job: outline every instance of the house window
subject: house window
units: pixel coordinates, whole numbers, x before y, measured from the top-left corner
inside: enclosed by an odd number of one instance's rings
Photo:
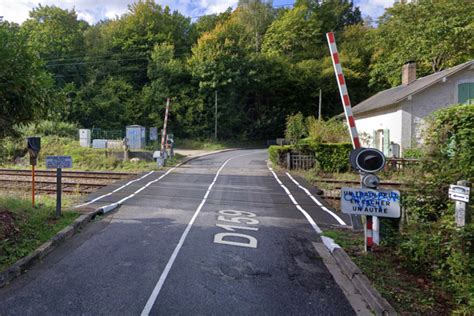
[[[458,85],[458,103],[465,104],[474,104],[474,82],[469,82],[467,83],[462,83]]]

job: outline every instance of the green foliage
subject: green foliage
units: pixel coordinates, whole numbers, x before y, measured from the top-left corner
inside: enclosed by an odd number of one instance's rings
[[[290,152],[294,151],[294,147],[290,145],[278,146],[274,145],[269,147],[268,150],[269,155],[269,159],[273,164],[283,166],[286,162],[286,154]]]
[[[351,143],[337,143],[333,144],[329,143],[320,143],[315,146],[315,155],[317,163],[317,168],[324,172],[344,172],[348,171],[350,167],[348,158],[353,148]]]
[[[371,84],[382,86],[395,86],[401,83],[401,77],[400,73],[401,67],[405,62],[413,60],[417,61],[417,71],[419,76],[424,76],[472,59],[474,48],[472,41],[473,27],[472,13],[474,9],[474,1],[463,1],[461,6],[457,0],[438,1],[420,0],[415,3],[403,4],[397,4],[387,9],[385,13],[379,20],[375,42],[376,51],[373,56],[374,60],[371,66]]]
[[[448,198],[447,192],[449,185],[461,179],[470,181],[474,180],[473,154],[474,105],[455,105],[435,112],[426,131],[425,146],[421,156],[422,162],[411,173],[410,186],[417,189],[404,192],[402,201],[409,225],[405,227],[400,238],[398,249],[399,254],[403,257],[402,263],[414,272],[427,274],[435,281],[452,294],[455,298],[459,313],[472,314],[474,310],[474,293],[472,285],[474,281],[474,228],[473,223],[461,229],[454,228],[454,216],[453,203]]]
[[[437,221],[446,211],[449,200],[446,194],[449,184],[453,184],[460,180],[474,181],[474,152],[471,148],[474,148],[474,105],[456,105],[438,111],[434,113],[426,133],[425,146],[425,152],[418,169],[412,174],[411,185],[419,190],[410,194],[405,195],[404,204],[409,211],[409,215],[414,219],[424,221]]]
[[[336,120],[331,120],[327,121],[319,120],[312,116],[307,118],[306,117],[306,121],[308,132],[308,136],[312,139],[318,142],[330,143],[347,142],[351,141],[347,126],[344,122]]]
[[[321,171],[328,173],[333,172],[337,173],[349,171],[349,165],[348,158],[352,148],[352,144],[348,143],[338,143],[334,144],[328,143],[318,143],[311,139],[307,139],[301,141],[298,145],[274,146],[270,146],[268,150],[270,161],[277,165],[286,166],[286,154],[290,152],[296,152],[315,156],[316,160],[316,168]]]
[[[0,105],[0,138],[14,134],[14,127],[16,124],[29,122],[34,120],[43,115],[48,104],[48,97],[52,84],[51,77],[41,68],[41,62],[36,55],[34,47],[29,47],[26,36],[19,30],[17,26],[4,22],[0,22]]]
[[[44,120],[38,122],[21,125],[16,128],[22,137],[23,138],[31,136],[55,136],[62,137],[77,138],[78,134],[78,128],[75,124],[66,122],[56,121],[52,121]]]
[[[288,116],[286,122],[285,138],[290,141],[290,143],[294,145],[298,143],[299,140],[303,137],[307,135],[307,128],[304,121],[304,118],[301,112],[296,113],[298,114],[290,115]]]
[[[70,56],[82,56],[84,53],[84,39],[83,32],[87,27],[87,23],[79,20],[74,9],[70,10],[65,10],[55,6],[43,6],[39,3],[38,7],[32,9],[30,13],[30,18],[22,24],[22,31],[27,34],[29,40],[29,44],[34,47],[36,52],[46,61],[46,69],[55,76],[57,83],[61,86],[68,82],[75,82],[80,83],[84,81],[81,76],[85,70],[84,64],[80,63],[82,58],[76,59],[67,58]]]
[[[0,272],[21,258],[26,256],[43,243],[45,242],[66,226],[72,223],[79,214],[69,211],[64,211],[62,215],[59,219],[55,219],[55,199],[40,197],[40,206],[36,208],[32,208],[30,199],[19,199],[11,197],[0,196],[0,211],[6,219],[9,215],[13,220],[13,228],[4,226],[8,221],[0,221]]]
[[[470,311],[466,314],[471,314],[474,310],[474,294],[473,290],[474,278],[474,225],[472,224],[460,230],[453,227],[451,216],[444,221],[428,224],[418,224],[407,228],[405,232],[401,235],[398,249],[398,253],[402,260],[402,264],[415,273],[419,273],[427,275],[439,284],[447,291],[453,294],[458,305],[459,311],[463,309]]]
[[[15,124],[33,119],[30,115],[46,120],[75,122],[87,128],[121,129],[126,125],[136,124],[161,127],[166,99],[172,98],[169,125],[177,137],[206,139],[213,136],[214,128],[214,103],[216,91],[218,95],[218,136],[222,139],[253,140],[281,137],[285,130],[285,120],[288,115],[300,112],[305,116],[316,113],[320,88],[322,93],[322,117],[329,118],[343,111],[325,36],[326,31],[334,31],[340,50],[340,57],[353,104],[357,103],[375,93],[377,88],[397,82],[401,66],[409,56],[420,62],[421,75],[464,61],[472,55],[470,11],[452,0],[432,3],[426,0],[414,4],[396,5],[387,11],[376,29],[362,22],[360,10],[350,1],[297,0],[293,8],[274,8],[267,0],[241,0],[235,10],[199,18],[196,22],[152,0],[137,0],[129,6],[129,11],[120,17],[90,25],[78,19],[75,9],[65,10],[54,6],[40,5],[30,12],[30,18],[20,27],[2,23],[0,56],[3,62],[0,68],[0,101],[6,108],[0,116],[0,137],[10,135]],[[336,142],[344,139],[330,139],[336,132],[321,136],[321,127],[314,127],[315,137],[327,142]],[[368,87],[368,78],[372,78],[373,88]]]
[[[422,158],[424,154],[423,149],[419,148],[407,148],[409,149],[405,149],[403,153],[404,158],[415,159],[421,159]]]

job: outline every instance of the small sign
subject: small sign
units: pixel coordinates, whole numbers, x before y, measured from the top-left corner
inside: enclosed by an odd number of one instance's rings
[[[450,199],[463,202],[469,202],[470,190],[470,188],[468,187],[456,185],[450,185],[449,192],[448,190],[449,197]]]
[[[378,190],[362,188],[353,188],[343,187],[341,190],[341,209],[343,213],[350,214],[395,218],[400,218],[400,192],[396,190]]]
[[[47,156],[46,159],[46,168],[50,169],[61,168],[72,168],[72,157],[70,156]]]

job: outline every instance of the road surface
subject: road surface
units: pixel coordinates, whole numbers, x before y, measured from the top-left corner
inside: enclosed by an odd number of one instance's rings
[[[323,224],[340,225],[336,217],[321,209],[314,200],[284,173],[274,173],[267,167],[265,150],[239,150],[199,158],[167,173],[154,173],[124,188],[93,203],[92,206],[102,206],[118,201],[141,189],[136,195],[126,200],[120,208],[91,223],[80,233],[64,244],[25,274],[0,291],[0,315],[148,315],[247,315],[354,315],[353,309],[316,252],[312,243],[321,240],[317,232]],[[343,222],[349,220],[338,214]]]

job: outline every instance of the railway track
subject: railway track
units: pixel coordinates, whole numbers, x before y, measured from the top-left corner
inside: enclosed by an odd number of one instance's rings
[[[62,189],[64,193],[85,194],[90,193],[117,181],[129,178],[136,175],[136,173],[112,172],[99,172],[77,171],[62,171]],[[31,186],[31,170],[4,169],[0,169],[0,188],[15,189],[23,189],[30,190]],[[35,177],[36,191],[41,192],[52,193],[56,192],[56,172],[52,170],[35,170]]]

